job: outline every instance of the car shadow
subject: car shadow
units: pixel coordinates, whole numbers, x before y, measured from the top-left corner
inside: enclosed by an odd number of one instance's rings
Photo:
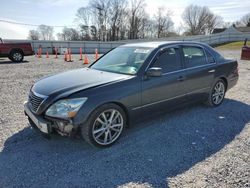
[[[17,64],[28,63],[30,62],[26,60],[18,63],[17,62],[13,62],[9,60],[4,59],[0,59],[0,65],[11,64]]]
[[[0,182],[3,187],[14,187],[18,186],[29,187],[39,186],[54,187],[115,187],[132,183],[147,183],[155,187],[168,187],[168,179],[186,171],[196,164],[219,151],[239,134],[250,120],[250,106],[237,100],[226,99],[222,105],[216,108],[208,108],[201,105],[196,105],[162,115],[135,125],[128,129],[121,139],[117,143],[111,147],[106,149],[101,149],[93,148],[80,139],[70,139],[54,135],[51,140],[45,139],[28,127],[10,137],[5,141],[3,149],[0,155]]]

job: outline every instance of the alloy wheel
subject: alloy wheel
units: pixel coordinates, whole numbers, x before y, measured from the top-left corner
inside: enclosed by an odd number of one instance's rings
[[[13,55],[13,59],[16,61],[21,61],[22,57],[22,54],[18,52],[15,52]]]
[[[114,109],[108,109],[110,110],[106,110],[99,115],[94,122],[94,124],[92,130],[92,135],[94,139],[98,144],[103,145],[108,145],[112,143],[116,140],[117,140],[120,135],[122,132],[124,126],[124,122],[123,118],[121,114],[118,110]]]
[[[218,82],[215,86],[213,90],[212,96],[212,100],[215,105],[219,105],[222,101],[224,97],[225,93],[225,86],[222,82]]]

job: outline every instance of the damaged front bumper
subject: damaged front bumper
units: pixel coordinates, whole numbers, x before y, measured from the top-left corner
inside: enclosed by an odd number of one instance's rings
[[[27,115],[34,124],[42,133],[46,134],[50,134],[52,131],[52,129],[51,122],[50,122],[46,120],[41,117],[34,114],[33,114],[28,106],[28,102],[25,102],[24,105],[24,109],[25,115]]]
[[[30,122],[34,124],[32,125],[37,127],[40,132],[46,135],[48,135],[54,131],[52,130],[54,130],[63,136],[72,136],[76,132],[72,123],[64,121],[65,120],[54,120],[50,119],[48,120],[42,117],[35,114],[31,111],[29,107],[28,102],[25,102],[24,105],[24,109],[25,115],[29,117],[29,119],[33,122]]]

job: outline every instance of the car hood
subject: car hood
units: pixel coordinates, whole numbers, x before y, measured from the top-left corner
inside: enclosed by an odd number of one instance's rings
[[[32,88],[32,91],[38,94],[48,96],[55,94],[58,94],[67,93],[67,95],[71,94],[75,92],[94,87],[114,82],[121,80],[127,79],[131,77],[130,75],[126,75],[100,71],[88,68],[84,68],[82,69],[78,69],[65,72],[43,78],[35,83]]]

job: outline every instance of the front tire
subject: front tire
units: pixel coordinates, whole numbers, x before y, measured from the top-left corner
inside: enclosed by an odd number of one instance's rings
[[[10,54],[9,59],[14,62],[18,63],[23,61],[24,56],[22,52],[19,50],[13,50]]]
[[[81,134],[85,141],[86,141],[90,144],[96,147],[102,147],[100,148],[108,147],[114,144],[120,137],[126,125],[126,116],[124,110],[119,106],[115,104],[111,103],[110,104],[106,104],[99,107],[95,110],[92,113],[87,121],[87,123],[82,126],[81,129]]]
[[[211,90],[208,98],[206,102],[207,105],[212,107],[216,107],[222,104],[223,101],[225,96],[226,90],[226,85],[224,81],[220,79],[220,80],[217,81],[213,86]]]

